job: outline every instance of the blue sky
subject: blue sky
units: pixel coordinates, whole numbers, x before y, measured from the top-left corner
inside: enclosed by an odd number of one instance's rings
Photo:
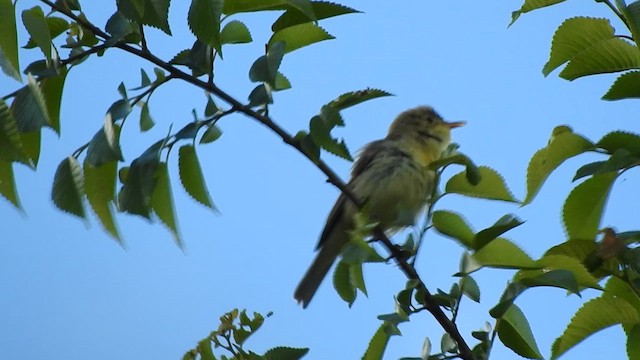
[[[197,148],[211,195],[221,212],[220,216],[192,201],[178,183],[175,152],[170,159],[173,190],[186,249],[183,254],[164,227],[132,216],[118,216],[119,227],[126,240],[126,250],[110,239],[93,218],[89,225],[55,209],[50,199],[51,182],[58,163],[90,138],[101,125],[105,111],[118,97],[116,88],[123,79],[129,89],[138,85],[141,66],[150,73],[153,67],[118,50],[108,50],[102,58],[94,57],[68,75],[62,111],[62,137],[46,130],[43,137],[43,152],[37,173],[18,166],[15,173],[26,216],[0,200],[2,250],[0,258],[0,358],[103,359],[176,359],[216,327],[218,317],[234,307],[274,314],[246,347],[260,353],[274,346],[311,347],[308,359],[359,359],[380,322],[375,316],[394,311],[393,296],[406,282],[395,266],[372,265],[364,269],[370,298],[360,296],[351,310],[341,300],[326,281],[306,311],[292,300],[293,290],[311,260],[319,232],[338,193],[315,167],[262,126],[244,116],[229,116],[219,124],[225,134],[215,143]],[[448,120],[467,120],[467,127],[455,130],[454,139],[477,164],[489,166],[502,173],[516,197],[524,198],[526,165],[535,151],[545,145],[553,127],[566,123],[593,141],[611,130],[637,128],[638,103],[632,101],[606,102],[600,99],[615,78],[609,74],[567,82],[553,74],[544,79],[541,70],[548,57],[553,31],[569,16],[611,16],[605,6],[592,2],[569,2],[523,16],[509,29],[510,12],[520,7],[519,1],[464,2],[415,1],[371,3],[351,1],[342,2],[364,12],[320,22],[336,39],[288,54],[280,67],[294,88],[277,94],[269,114],[291,134],[308,127],[308,120],[327,102],[344,92],[375,86],[397,96],[375,100],[343,112],[348,125],[335,133],[345,138],[352,151],[384,135],[391,120],[404,109],[425,103],[433,106]],[[560,212],[575,170],[594,156],[570,160],[552,175],[533,204],[525,207],[452,196],[443,199],[439,208],[461,212],[478,229],[489,226],[506,213],[514,213],[527,222],[507,235],[535,259],[549,246],[564,241]],[[122,133],[124,158],[129,162],[166,133],[170,125],[179,126],[191,120],[191,108],[203,112],[205,99],[201,91],[175,81],[158,90],[149,103],[157,127],[141,135],[135,121],[130,121]],[[581,299],[559,290],[535,288],[516,301],[527,316],[543,354],[548,357],[553,340],[560,335],[580,303],[599,293],[587,290]],[[217,65],[216,84],[238,98],[245,99],[253,87],[247,76],[251,63],[262,54],[275,13],[235,17],[249,24],[255,43],[226,48],[224,61]],[[430,232],[417,266],[431,290],[451,287],[462,249],[451,241]],[[475,275],[482,289],[482,304],[464,301],[458,322],[464,334],[482,327],[513,271],[485,269]],[[437,350],[442,331],[431,317],[422,312],[400,328],[405,335],[391,339],[386,359],[419,355],[424,337],[429,335]],[[602,224],[622,231],[634,229],[631,215],[638,212],[638,204],[623,196],[637,193],[638,175],[628,171],[615,186]],[[148,30],[150,48],[167,60],[194,41],[185,23],[188,2],[174,1],[171,8],[172,39],[155,30]],[[605,330],[566,354],[563,359],[624,358],[624,333],[619,327]],[[102,26],[115,9],[115,2],[83,2],[89,20]],[[327,154],[322,157],[345,179],[351,164]],[[514,359],[512,351],[497,343],[491,359]],[[0,94],[11,92],[20,84],[1,76]],[[23,68],[38,54],[21,53]],[[19,1],[19,10],[33,6],[36,1]],[[21,32],[20,45],[28,40]]]

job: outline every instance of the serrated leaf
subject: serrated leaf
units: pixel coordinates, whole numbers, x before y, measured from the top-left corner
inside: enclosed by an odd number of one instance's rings
[[[529,204],[537,194],[549,175],[566,160],[570,158],[583,153],[593,148],[593,144],[585,138],[572,132],[569,127],[563,131],[556,134],[552,135],[548,145],[535,153],[529,163],[527,171],[527,194],[525,199],[521,205]]]
[[[247,26],[243,22],[236,20],[234,20],[227,23],[223,28],[220,33],[221,37],[221,44],[234,44],[249,43],[253,40],[250,32]]]
[[[276,32],[272,36],[268,42],[269,46],[277,42],[281,41],[286,42],[285,53],[289,53],[300,48],[319,42],[333,39],[335,38],[319,26],[312,23],[306,23],[289,27]]]
[[[334,272],[333,277],[333,284],[338,294],[344,301],[348,303],[349,307],[353,304],[355,300],[357,295],[356,288],[352,284],[350,278],[350,264],[343,261],[339,261]]]
[[[171,36],[171,32],[168,21],[168,16],[170,0],[117,0],[118,11],[131,20],[144,25],[148,25],[159,29]]]
[[[22,21],[29,34],[33,40],[41,50],[48,61],[51,61],[52,57],[52,45],[51,43],[52,39],[43,11],[38,5],[28,10],[24,10],[22,13]]]
[[[85,161],[91,165],[96,167],[108,162],[115,161],[124,161],[120,147],[120,126],[113,123],[110,113],[107,113],[104,119],[103,126],[94,136],[89,143],[87,150],[87,155]]]
[[[501,218],[492,226],[488,228],[482,230],[475,234],[473,242],[474,246],[474,249],[478,250],[494,239],[508,231],[525,223],[515,216],[511,214],[507,214]]]
[[[192,0],[188,16],[188,25],[193,34],[202,42],[210,46],[220,54],[222,42],[220,31],[220,19],[224,1],[222,0]]]
[[[60,163],[54,177],[51,196],[54,203],[59,209],[82,218],[86,216],[83,203],[84,189],[84,178],[82,168],[76,158],[69,156]]]
[[[567,198],[563,206],[563,221],[565,229],[570,239],[582,239],[593,240],[596,238],[605,204],[607,200],[611,187],[618,174],[616,173],[597,174],[586,180],[574,188]]]
[[[528,288],[520,283],[516,282],[512,282],[507,285],[501,297],[499,303],[494,306],[489,312],[492,317],[496,319],[500,319],[509,309],[514,302],[516,298],[524,292]]]
[[[295,135],[294,140],[298,142],[306,155],[314,162],[318,161],[320,158],[320,149],[314,141],[309,134],[304,131],[300,131]]]
[[[182,249],[184,246],[178,230],[175,214],[175,210],[168,169],[166,163],[162,162],[158,165],[157,174],[157,183],[151,198],[151,204],[152,208],[158,217],[170,230],[178,246]]]
[[[478,303],[480,302],[480,289],[476,281],[470,276],[466,275],[460,279],[460,288],[463,294],[464,294],[470,299]]]
[[[212,96],[207,95],[207,102],[204,113],[206,117],[211,117],[218,113],[220,110],[211,97]]]
[[[349,268],[350,279],[351,285],[358,289],[366,296],[367,296],[366,284],[365,284],[362,267],[362,264],[351,264]]]
[[[437,210],[432,213],[432,224],[439,233],[450,237],[459,242],[468,249],[473,248],[475,234],[467,222],[460,214],[449,211]]]
[[[233,1],[225,1],[224,4],[223,13],[227,15],[244,12],[252,12],[264,10],[271,10],[283,8],[286,4],[288,0],[262,0],[258,1],[252,0],[235,0]]]
[[[62,68],[57,71],[59,71],[58,75],[45,78],[41,80],[40,84],[42,93],[46,107],[50,125],[60,136],[60,110],[64,86],[68,72],[66,68]]]
[[[32,132],[40,130],[44,126],[50,126],[49,116],[47,110],[47,106],[45,102],[44,96],[34,78],[28,74],[28,84],[19,90],[11,105],[12,111],[20,132]]]
[[[254,88],[248,97],[249,101],[248,106],[253,107],[261,106],[273,103],[273,99],[271,93],[271,88],[265,84],[260,84]]]
[[[630,98],[640,98],[640,86],[637,85],[640,84],[640,71],[632,71],[623,74],[618,77],[610,88],[607,92],[602,98],[604,100],[610,100],[608,101],[618,100]]]
[[[208,191],[205,182],[197,156],[195,149],[192,145],[184,145],[179,150],[179,163],[178,163],[180,178],[182,185],[187,192],[193,199],[214,210],[217,210],[211,199]]]
[[[623,131],[615,131],[608,133],[599,140],[596,144],[597,147],[606,150],[608,153],[613,154],[619,150],[624,149],[630,152],[635,154],[640,152],[640,136],[639,134]]]
[[[155,124],[155,123],[151,117],[148,105],[148,102],[144,102],[141,110],[140,117],[139,125],[142,132],[145,132],[151,129]]]
[[[18,130],[17,124],[10,110],[4,100],[0,99],[0,161],[10,163],[14,161],[17,161],[29,166],[34,166],[25,153],[23,147],[21,136]]]
[[[547,255],[535,262],[540,269],[528,270],[520,270],[515,276],[516,281],[521,281],[524,285],[532,286],[520,280],[527,278],[531,278],[547,274],[553,271],[558,270],[570,271],[577,286],[601,289],[597,279],[589,272],[579,259],[573,257],[562,255]],[[564,279],[564,275],[559,273],[556,279],[560,282]],[[578,291],[573,291],[578,287],[565,288],[577,294]],[[552,281],[555,279],[551,277],[546,280]]]
[[[382,359],[390,338],[390,334],[385,331],[386,327],[384,323],[376,330],[368,345],[364,355],[362,356],[362,360],[380,360]]]
[[[640,347],[637,345],[640,344],[640,324],[635,324],[627,334],[626,348],[627,350],[628,359],[633,360],[640,359]]]
[[[0,0],[0,66],[5,74],[21,82],[18,48],[17,37],[17,32],[15,12],[15,3],[10,0]]]
[[[537,266],[534,260],[516,245],[508,240],[501,238],[497,238],[473,254],[473,259],[484,266],[500,268],[509,268],[513,269],[530,268],[534,268]]]
[[[121,13],[117,11],[109,18],[105,26],[105,30],[112,36],[104,43],[110,46],[114,45],[131,33],[133,32],[132,23]]]
[[[320,20],[336,16],[354,13],[360,13],[360,12],[352,8],[339,4],[322,1],[313,1],[311,4],[316,20]],[[309,22],[311,21],[308,16],[297,10],[288,10],[276,20],[272,26],[272,31],[276,32],[285,28],[300,24]]]
[[[11,162],[0,160],[0,195],[6,199],[12,204],[19,210],[22,210],[22,206],[16,189],[14,174],[12,164]]]
[[[635,324],[640,322],[640,317],[637,311],[625,300],[621,298],[610,296],[603,296],[591,300],[587,302],[578,310],[561,336],[557,338],[552,347],[552,352],[551,359],[556,359],[570,349],[594,333],[610,326],[618,324]]]
[[[385,91],[384,90],[367,88],[367,89],[349,92],[343,94],[326,105],[333,107],[339,111],[341,111],[345,109],[356,105],[366,101],[381,97],[393,96],[392,94]]]
[[[278,72],[276,76],[274,90],[276,91],[280,91],[289,89],[292,87],[290,82],[287,77],[282,74],[282,73]]]
[[[126,176],[121,172],[121,180],[124,180],[123,184],[118,195],[118,206],[121,211],[142,216],[148,219],[151,213],[151,198],[157,183],[157,178],[156,174],[160,163],[160,154],[162,149],[166,142],[166,139],[162,139],[151,146],[140,156],[132,161],[131,165],[126,171]]]
[[[298,360],[308,353],[309,349],[307,348],[297,348],[281,347],[277,347],[269,350],[263,355],[264,360]]]
[[[132,112],[132,108],[128,100],[123,99],[119,99],[112,104],[109,108],[107,112],[111,117],[113,122],[125,118]]]
[[[472,185],[466,175],[466,171],[461,172],[451,177],[447,182],[445,188],[445,192],[450,193],[455,193],[471,197],[495,200],[499,200],[518,203],[519,202],[512,194],[508,188],[502,176],[494,170],[486,166],[479,166],[478,170],[481,180],[477,185]]]
[[[497,324],[496,330],[501,341],[508,347],[521,356],[533,359],[544,359],[538,348],[534,337],[527,320],[522,311],[514,304],[512,304]]]
[[[578,169],[572,181],[574,181],[583,177],[597,174],[601,174],[611,172],[615,172],[635,166],[640,163],[640,153],[636,155],[632,155],[627,149],[617,149],[606,161],[596,162],[584,165]]]
[[[41,146],[41,130],[30,132],[20,133],[21,140],[23,145],[23,151],[24,153],[30,161],[31,165],[33,168],[37,167],[39,159]]]
[[[629,283],[619,278],[615,277],[610,277],[605,286],[605,291],[602,297],[611,296],[624,299],[640,313],[640,298],[637,296],[636,291]]]
[[[202,136],[200,140],[200,144],[205,144],[210,143],[216,140],[221,136],[222,136],[222,132],[215,124],[211,124],[207,129]]]
[[[512,12],[512,19],[509,25],[510,26],[523,14],[537,9],[549,6],[565,1],[566,0],[525,0],[523,4],[519,10]]]
[[[88,202],[105,230],[122,246],[123,242],[115,223],[112,204],[114,200],[117,169],[117,161],[106,162],[97,168],[85,161],[84,167],[85,191]]]
[[[574,80],[580,77],[597,74],[610,73],[640,68],[640,50],[635,46],[623,39],[615,37],[599,43],[578,54],[574,55],[565,68],[560,72],[559,76],[564,79],[569,80]]]

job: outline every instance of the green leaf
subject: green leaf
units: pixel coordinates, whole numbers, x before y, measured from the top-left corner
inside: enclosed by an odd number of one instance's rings
[[[300,359],[309,352],[309,348],[297,348],[281,347],[277,347],[269,350],[261,357],[265,360],[298,360]]]
[[[616,37],[614,31],[608,19],[600,18],[574,17],[565,21],[554,34],[550,58],[542,71],[545,76],[561,65],[568,62],[567,67],[560,73],[561,77],[570,80],[583,76],[591,74],[612,72],[634,68],[640,66],[640,50],[626,41]]]
[[[325,120],[322,116],[314,116],[310,121],[310,136],[317,145],[333,154],[350,161],[353,160],[346,145],[343,140],[338,140],[331,137],[330,130]]]
[[[304,152],[311,160],[315,162],[320,159],[320,149],[314,141],[309,134],[304,131],[300,131],[294,136],[294,140],[298,142],[302,148]]]
[[[178,246],[182,249],[184,245],[179,233],[175,214],[175,210],[168,169],[166,163],[162,162],[158,165],[157,174],[157,183],[151,198],[151,206],[158,217],[170,230]]]
[[[465,171],[459,173],[451,177],[447,182],[445,188],[445,192],[450,193],[455,193],[471,197],[495,200],[499,200],[517,203],[519,202],[513,195],[506,185],[502,176],[494,170],[486,166],[479,166],[478,170],[481,180],[476,186],[470,183]]]
[[[288,53],[298,49],[321,41],[330,40],[335,38],[319,26],[312,23],[306,23],[289,27],[276,32],[272,36],[268,42],[269,46],[277,42],[282,41],[286,43],[285,53]]]
[[[132,112],[132,108],[128,100],[124,99],[119,99],[112,104],[109,108],[107,112],[111,117],[113,122],[125,118]]]
[[[311,1],[307,0],[287,0],[287,4],[292,8],[303,14],[309,21],[316,21],[317,19]]]
[[[5,74],[21,82],[19,59],[18,51],[17,34],[15,11],[15,3],[10,0],[0,0],[0,66]]]
[[[575,187],[568,196],[563,207],[563,220],[565,229],[570,239],[580,239],[595,240],[598,231],[605,204],[609,194],[612,185],[618,174],[616,173],[607,173],[603,174],[597,174]]]
[[[251,67],[249,73],[249,77],[252,82],[265,82],[272,86],[270,87],[275,87],[275,84],[280,64],[284,55],[284,48],[285,44],[282,42],[277,42],[270,45],[266,54],[258,58]]]
[[[388,327],[383,323],[376,331],[371,339],[363,356],[361,360],[382,360],[391,335],[385,330]]]
[[[207,103],[204,112],[206,117],[211,117],[217,114],[220,110],[211,97],[212,96],[207,95]]]
[[[492,317],[496,319],[500,319],[510,308],[514,302],[516,298],[524,292],[527,288],[522,284],[518,282],[512,282],[508,284],[503,293],[498,304],[493,307],[489,312]]]
[[[625,300],[640,313],[640,298],[637,296],[636,291],[631,284],[619,278],[615,277],[610,277],[605,286],[605,291],[602,296],[614,296]]]
[[[6,104],[5,101],[0,98],[0,161],[10,163],[14,161],[17,161],[29,166],[33,167],[34,165],[25,153],[20,133],[19,134],[17,124],[10,110]]]
[[[264,84],[260,84],[253,89],[248,98],[249,102],[248,106],[253,107],[262,106],[273,103],[272,92],[271,94],[271,89],[268,85]]]
[[[536,262],[539,269],[527,270],[520,270],[515,276],[515,280],[520,282],[528,286],[535,286],[521,280],[529,278],[535,278],[552,272],[558,270],[568,271],[572,274],[576,287],[568,288],[564,288],[578,294],[578,291],[573,291],[579,286],[597,289],[601,289],[597,279],[591,274],[583,264],[581,260],[576,258],[565,255],[554,255],[546,254]],[[566,279],[565,275],[558,273],[556,278],[551,277],[538,279],[539,280],[548,279],[549,281]]]
[[[290,82],[282,73],[278,72],[276,76],[274,90],[276,91],[280,91],[289,89],[292,87]]]
[[[509,26],[510,26],[518,19],[520,15],[537,9],[549,6],[565,1],[566,0],[525,0],[525,1],[519,10],[512,12],[512,20]]]
[[[359,11],[343,5],[322,1],[312,1],[311,5],[316,19],[319,20],[341,15],[353,13],[359,13]],[[309,17],[303,13],[297,10],[291,9],[281,15],[272,26],[272,31],[276,32],[285,28],[300,24],[307,23],[311,21]]]
[[[549,175],[566,160],[570,158],[583,153],[593,148],[593,144],[585,138],[572,132],[570,128],[564,126],[555,128],[547,146],[537,151],[530,160],[527,171],[527,195],[522,205],[529,204],[537,194]]]
[[[460,214],[449,211],[438,210],[433,212],[432,217],[432,221],[433,225],[438,232],[452,238],[468,249],[474,248],[474,232],[466,221]]]
[[[350,265],[346,262],[341,260],[336,267],[333,276],[333,284],[339,296],[351,307],[355,300],[357,295],[356,288],[351,284]]]
[[[68,71],[64,68],[61,68],[57,76],[48,77],[41,80],[41,88],[49,119],[49,123],[56,133],[60,134],[60,111],[64,85]]]
[[[632,307],[627,301],[621,298],[610,296],[603,296],[591,300],[585,303],[576,313],[565,330],[562,336],[556,339],[552,347],[552,352],[551,359],[556,359],[570,349],[594,333],[610,326],[618,324],[635,324],[640,322],[640,316],[637,310]]]
[[[512,229],[525,223],[515,216],[511,214],[507,214],[501,218],[492,226],[488,228],[482,230],[476,234],[475,234],[473,242],[474,249],[477,250],[481,248],[499,236]]]
[[[168,16],[170,0],[117,0],[118,11],[131,20],[144,25],[148,25],[159,29],[169,35],[172,35],[168,21]]]
[[[120,126],[113,123],[111,116],[108,112],[104,120],[103,127],[97,132],[89,143],[85,161],[89,164],[97,167],[108,162],[115,161],[120,161],[124,160],[122,156],[120,145],[120,134],[121,130]]]
[[[509,268],[513,269],[530,268],[534,268],[537,266],[534,260],[529,257],[526,253],[513,243],[508,240],[501,238],[497,238],[473,254],[473,259],[484,266],[499,268]]]
[[[139,125],[142,132],[145,132],[151,129],[155,124],[152,118],[151,117],[148,105],[148,102],[144,102],[141,109]]]
[[[34,169],[37,165],[39,160],[41,145],[41,132],[39,129],[38,131],[28,132],[20,134],[23,146],[23,151],[29,160],[31,165]]]
[[[82,218],[86,216],[83,203],[84,189],[84,178],[82,168],[75,157],[69,156],[60,163],[54,177],[51,196],[54,203],[59,209]]]
[[[28,85],[19,90],[11,105],[12,111],[20,132],[30,132],[37,131],[44,126],[50,126],[49,115],[47,111],[47,107],[44,96],[32,75],[28,75]]]
[[[480,304],[480,289],[476,281],[469,275],[466,275],[460,278],[460,287],[463,293],[470,299]]]
[[[221,31],[221,44],[234,44],[249,43],[253,40],[249,30],[245,24],[240,21],[234,20],[227,23]]]
[[[197,156],[195,149],[192,145],[184,145],[179,150],[179,164],[178,164],[181,183],[186,191],[193,199],[214,210],[217,210],[211,199],[208,191],[205,182]]]
[[[125,38],[128,35],[133,32],[133,28],[131,22],[120,12],[116,11],[109,19],[104,29],[112,36],[104,43],[110,46],[114,45]]]
[[[627,332],[627,340],[626,344],[628,359],[636,360],[640,358],[640,347],[637,345],[640,344],[640,324],[635,324],[631,329],[631,330]]]
[[[606,161],[596,162],[584,165],[578,169],[573,179],[573,181],[583,177],[592,175],[612,172],[616,172],[620,170],[629,168],[635,166],[640,163],[640,154],[636,155],[632,155],[627,149],[619,149],[609,157]]]
[[[52,60],[52,39],[45,16],[42,10],[38,5],[28,10],[24,10],[22,13],[22,21],[29,34],[33,40],[41,50],[48,62]]]
[[[356,288],[360,290],[366,297],[367,295],[366,284],[365,284],[362,267],[362,264],[351,264],[349,268],[350,280],[351,284]]]
[[[544,359],[538,348],[534,337],[527,320],[522,311],[513,303],[498,322],[496,330],[501,341],[505,345],[521,356],[534,359]]]
[[[96,168],[85,160],[84,167],[85,191],[88,202],[104,228],[117,242],[124,245],[114,220],[113,207],[115,192],[117,169],[117,161],[112,161],[101,165]]]
[[[0,195],[6,199],[16,207],[17,209],[22,210],[22,208],[18,194],[16,188],[15,181],[12,164],[11,162],[0,160]]]
[[[222,42],[220,31],[220,19],[224,1],[222,0],[192,0],[188,16],[188,25],[193,34],[202,42],[210,46],[220,53]]]
[[[479,184],[481,180],[481,175],[478,168],[468,156],[457,151],[454,156],[448,156],[435,161],[429,164],[429,169],[435,170],[446,167],[452,164],[458,164],[462,165],[466,167],[465,172],[468,182],[474,186]]]
[[[146,218],[150,218],[151,208],[151,198],[157,183],[157,170],[160,164],[160,154],[162,149],[166,143],[166,139],[163,139],[150,146],[141,156],[134,160],[126,172],[126,176],[121,176],[123,184],[118,195],[118,206],[121,211],[142,216]]]
[[[392,94],[385,91],[384,90],[367,88],[367,89],[349,92],[343,94],[326,105],[330,106],[340,111],[345,109],[356,105],[366,101],[381,97],[392,96]]]
[[[622,74],[618,77],[613,84],[606,94],[602,98],[603,100],[607,100],[611,101],[632,98],[640,98],[640,86],[637,85],[640,83],[640,71],[633,71]]]
[[[637,154],[640,153],[640,135],[634,133],[622,131],[615,131],[608,133],[604,136],[596,143],[596,147],[606,150],[609,154],[613,154],[622,149],[624,149],[631,153]]]
[[[223,13],[227,15],[244,12],[254,12],[264,10],[271,10],[283,8],[287,4],[287,0],[262,0],[258,1],[254,0],[235,0],[233,1],[225,1],[224,4]]]
[[[222,132],[215,124],[211,124],[207,129],[202,136],[200,140],[200,144],[205,144],[210,143],[216,140],[221,136],[222,136]]]

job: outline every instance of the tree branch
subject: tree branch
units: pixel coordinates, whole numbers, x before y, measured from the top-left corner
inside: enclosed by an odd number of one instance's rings
[[[244,104],[225,92],[212,82],[206,82],[190,75],[143,49],[139,49],[125,43],[117,43],[113,46],[146,60],[167,71],[171,77],[183,80],[217,96],[239,112],[254,119],[274,132],[287,144],[294,148],[313,163],[327,176],[327,181],[335,186],[359,208],[363,207],[363,202],[357,198],[339,177],[326,163],[319,159],[314,159],[304,151],[301,144],[282,128],[265,115],[261,114]],[[409,264],[401,253],[385,234],[382,228],[378,226],[373,230],[373,237],[382,243],[391,256],[408,279],[417,280],[425,295],[421,302],[448,334],[456,341],[462,360],[474,360],[474,356],[455,324],[447,317],[431,294],[413,266]],[[74,15],[71,11],[62,8],[48,0],[39,0],[55,10],[72,19],[82,26],[88,29],[107,41],[110,36],[89,22]]]

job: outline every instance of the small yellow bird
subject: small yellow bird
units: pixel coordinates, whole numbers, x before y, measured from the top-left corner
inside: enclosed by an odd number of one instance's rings
[[[426,106],[420,106],[401,113],[392,123],[385,138],[372,142],[365,146],[353,167],[350,180],[347,185],[356,196],[366,203],[369,217],[385,230],[396,230],[413,224],[417,216],[426,204],[433,189],[435,173],[427,167],[439,157],[451,141],[450,130],[462,126],[465,122],[445,122],[433,108]],[[342,193],[330,213],[316,249],[318,254],[296,289],[293,297],[306,308],[323,280],[343,248],[350,240],[349,232],[354,228],[353,216],[357,213],[357,207]]]

